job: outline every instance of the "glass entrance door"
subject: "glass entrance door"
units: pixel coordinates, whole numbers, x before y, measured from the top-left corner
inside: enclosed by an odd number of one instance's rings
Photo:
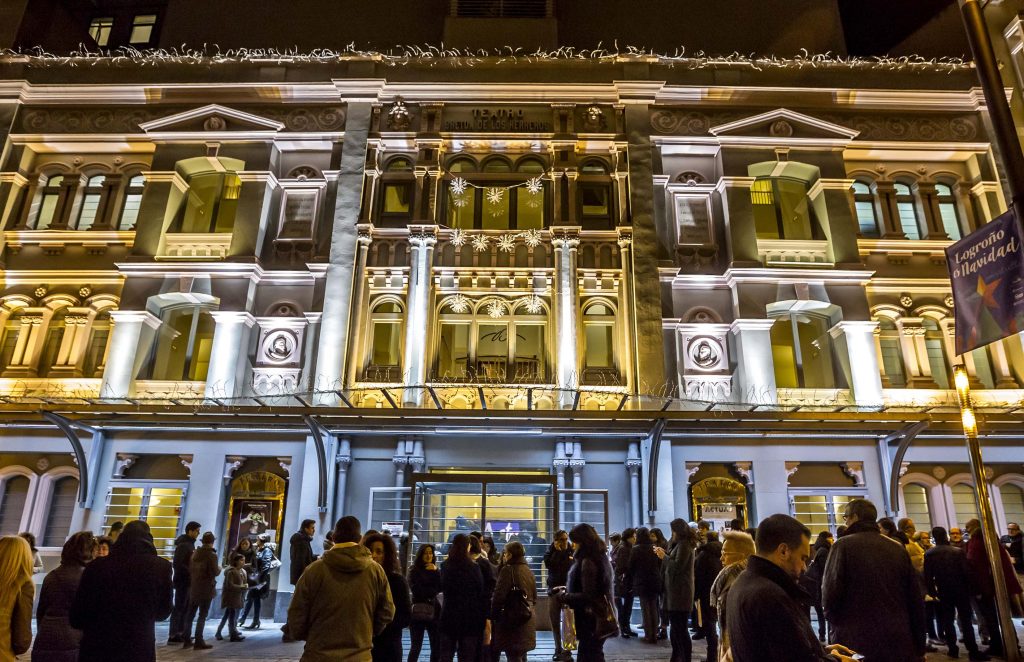
[[[455,535],[478,531],[493,539],[496,551],[500,554],[507,543],[516,540],[525,546],[528,563],[540,586],[544,580],[543,556],[552,539],[557,518],[554,476],[520,476],[504,474],[415,474],[412,478],[412,495],[409,524],[415,539],[410,554],[421,544],[430,543],[443,560]]]

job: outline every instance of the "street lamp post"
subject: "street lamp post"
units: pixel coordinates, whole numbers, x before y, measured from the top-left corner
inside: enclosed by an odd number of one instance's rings
[[[1020,662],[1021,658],[1003,571],[1000,545],[994,522],[990,497],[977,432],[977,422],[971,398],[969,377],[965,368],[961,363],[954,367],[954,380],[964,433],[967,444],[983,538],[991,569],[993,579],[1005,654],[1008,662]]]

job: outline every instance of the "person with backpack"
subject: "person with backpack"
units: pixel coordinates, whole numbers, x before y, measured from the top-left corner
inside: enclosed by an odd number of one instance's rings
[[[536,649],[536,629],[534,609],[537,598],[535,578],[526,562],[525,547],[517,541],[512,541],[505,546],[502,559],[503,563],[498,575],[491,604],[491,613],[494,625],[491,648],[493,659],[504,652],[509,662],[526,662],[528,652]]]

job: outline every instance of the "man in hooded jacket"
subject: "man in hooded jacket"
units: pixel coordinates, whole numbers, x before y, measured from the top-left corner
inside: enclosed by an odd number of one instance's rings
[[[82,662],[155,662],[155,623],[166,618],[172,610],[172,564],[157,555],[149,525],[138,519],[127,524],[108,556],[95,559],[86,566],[69,613],[70,625],[83,632],[78,660]]]
[[[356,662],[370,662],[373,637],[381,632],[394,619],[395,609],[386,574],[382,568],[372,560],[369,550],[359,544],[361,537],[361,524],[355,517],[345,516],[336,523],[333,537],[335,545],[304,571],[298,581],[288,612],[287,622],[283,629],[286,637],[306,642],[301,660],[305,662],[326,662],[330,660],[350,660]]]

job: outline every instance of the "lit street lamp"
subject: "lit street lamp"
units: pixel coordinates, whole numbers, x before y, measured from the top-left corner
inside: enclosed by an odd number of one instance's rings
[[[959,364],[954,367],[954,380],[964,433],[967,443],[983,539],[990,564],[993,579],[1006,659],[1012,662],[1019,662],[1021,658],[1003,571],[1000,545],[993,518],[990,496],[986,480],[978,435],[977,420],[971,398],[969,377],[963,364]]]

